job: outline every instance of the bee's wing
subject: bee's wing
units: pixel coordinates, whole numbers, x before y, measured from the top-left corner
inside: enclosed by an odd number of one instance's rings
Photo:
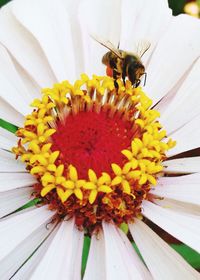
[[[140,58],[143,56],[150,47],[151,46],[150,42],[145,40],[142,40],[140,41],[136,44],[135,51]]]
[[[105,41],[99,38],[95,35],[90,35],[91,37],[92,38],[100,44],[108,49],[112,52],[118,57],[121,59],[122,59],[122,56],[119,50],[109,41]]]

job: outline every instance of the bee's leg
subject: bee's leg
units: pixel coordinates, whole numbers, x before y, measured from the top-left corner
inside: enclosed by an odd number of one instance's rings
[[[139,78],[137,81],[136,79],[135,87],[138,87],[139,86],[141,81],[140,80]]]
[[[144,77],[144,82],[143,86],[147,85],[146,84],[147,74],[145,71],[144,75],[145,79]]]
[[[117,90],[118,90],[119,87],[117,81],[118,76],[118,72],[114,69],[113,71],[114,85]]]
[[[122,73],[122,78],[124,86],[125,86],[126,72],[126,68],[124,66]]]
[[[117,82],[118,81],[114,80],[114,85],[117,90],[118,90],[119,87]]]
[[[123,73],[122,76],[122,78],[124,86],[125,86],[126,82],[125,83],[126,76],[127,75]]]

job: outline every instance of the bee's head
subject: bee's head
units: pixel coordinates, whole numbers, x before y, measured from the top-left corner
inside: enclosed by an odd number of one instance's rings
[[[145,86],[146,82],[147,74],[145,71],[145,68],[141,63],[136,70],[136,78],[139,82],[144,76],[143,86]]]
[[[139,62],[135,67],[136,80],[137,79],[138,79],[145,74],[145,68],[142,63]]]
[[[102,58],[102,63],[107,66],[111,65],[110,64],[112,53],[110,50],[109,52],[105,53],[103,57]]]

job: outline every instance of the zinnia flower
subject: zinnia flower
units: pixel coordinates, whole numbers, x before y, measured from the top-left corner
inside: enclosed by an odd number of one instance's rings
[[[144,279],[200,279],[198,272],[193,268],[149,227],[150,221],[195,250],[200,252],[200,223],[199,216],[200,194],[199,184],[200,174],[200,160],[197,149],[200,145],[200,132],[199,128],[200,114],[199,76],[200,66],[200,24],[197,19],[182,15],[173,17],[166,1],[132,0],[84,1],[58,0],[16,0],[1,9],[0,16],[0,99],[0,117],[18,128],[16,136],[1,127],[0,146],[0,205],[0,279],[81,279],[81,260],[85,235],[92,238],[83,280]],[[128,78],[124,84],[120,76],[116,85],[112,77],[104,76],[105,68],[100,61],[107,50],[91,38],[91,33],[106,39],[123,50],[134,51],[138,41],[145,40],[152,44],[142,58],[147,74],[146,86],[134,88]],[[143,259],[138,256],[131,243],[133,239]]]

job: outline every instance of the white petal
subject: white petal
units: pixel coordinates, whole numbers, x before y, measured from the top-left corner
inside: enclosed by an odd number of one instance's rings
[[[177,253],[165,242],[144,223],[136,219],[135,218],[134,224],[130,224],[129,227],[132,235],[141,253],[144,260],[147,265],[153,276],[153,279],[157,280],[180,279],[184,280],[193,279],[200,279],[200,274],[194,269]]]
[[[99,0],[94,1],[88,0],[82,0],[79,9],[79,18],[83,39],[83,46],[85,62],[85,70],[88,75],[95,74],[101,75],[105,73],[105,66],[101,62],[102,57],[108,50],[89,36],[91,35],[95,35],[106,41],[109,40],[117,47],[119,42],[120,34],[120,24],[121,2],[118,0],[103,1]]]
[[[83,54],[82,39],[81,28],[78,21],[77,17],[78,7],[80,3],[83,0],[67,0],[69,1],[62,0],[63,5],[64,5],[69,17],[68,19],[70,23],[71,35],[73,42],[73,50],[75,54],[75,58],[76,58],[74,62],[75,66],[76,76],[77,79],[80,75],[80,74],[85,72],[84,59]]]
[[[115,227],[109,224],[103,223],[103,228],[105,240],[106,263],[106,266],[107,280],[116,279],[116,280],[121,279],[131,279],[131,274],[130,276],[128,269],[127,271],[126,263],[123,257],[119,243],[118,233],[117,232],[115,228],[112,227]]]
[[[0,206],[1,204],[0,211],[0,218],[11,213],[16,210],[20,207],[22,206],[32,199],[34,199],[30,197],[34,190],[32,187],[26,187],[24,188],[16,189],[4,192],[0,192]]]
[[[200,206],[195,204],[187,203],[175,200],[166,198],[162,198],[164,199],[154,199],[154,203],[163,207],[163,208],[172,209],[173,211],[180,212],[181,214],[185,214],[184,213],[187,215],[189,214],[199,216],[200,210]]]
[[[55,236],[46,253],[34,272],[29,279],[58,279],[62,280],[66,279],[75,280],[81,279],[81,260],[83,241],[83,237],[84,233],[76,229],[75,225],[73,220],[67,222],[63,221]]]
[[[194,215],[198,215],[199,217],[200,210],[200,206],[196,204],[193,204],[188,202],[184,202],[179,200],[162,197],[162,199],[154,199],[154,202],[159,205],[163,206],[164,208],[168,208],[181,213],[186,213],[186,214],[190,213]],[[178,184],[181,187],[186,184],[189,186],[192,185],[198,185],[200,181],[200,173],[193,173],[195,174],[175,177],[177,176],[167,177],[162,177],[158,179],[158,186],[164,186],[162,187],[168,189],[168,186],[176,185],[177,187],[175,188],[178,188]],[[190,188],[189,187],[187,188],[188,192],[188,196],[191,198]],[[156,185],[155,190],[155,192],[157,187]]]
[[[15,146],[16,146],[18,138],[12,133],[0,127],[0,147],[1,149],[10,150]]]
[[[137,254],[133,248],[132,244],[130,242],[127,237],[123,232],[119,230],[118,232],[120,235],[126,248],[129,255],[128,258],[129,261],[130,259],[130,267],[132,267],[134,263],[134,268],[130,274],[135,275],[133,276],[137,275],[138,279],[141,279],[148,280],[152,279],[152,276],[150,272],[146,267]],[[125,255],[125,259],[127,259],[126,257]]]
[[[169,184],[158,185],[153,189],[149,192],[152,194],[162,197],[169,198],[180,201],[195,204],[200,205],[200,182],[196,184],[185,183],[183,179],[183,181],[182,184],[177,184],[173,183]]]
[[[200,35],[200,22],[194,18],[184,15],[180,15],[175,17],[169,26],[163,37],[160,40],[153,54],[149,65],[146,70],[148,75],[145,90],[148,94],[153,100],[155,104],[165,95],[170,91],[189,68],[195,60],[200,54],[200,43],[199,39]],[[176,71],[172,71],[173,68]]]
[[[70,23],[68,19],[68,15],[61,1],[47,0],[40,1],[40,0],[31,1],[27,0],[17,2],[13,2],[12,11],[18,20],[29,32],[33,34],[38,41],[41,46],[58,81],[67,80],[65,79],[72,80],[75,78],[75,55],[73,49],[73,44],[71,36]]]
[[[117,279],[115,280],[122,279],[133,279],[133,274],[135,279],[150,279],[149,275],[138,259],[131,246],[125,236],[123,238],[121,237],[122,233],[119,233],[115,226],[111,225],[112,224],[103,223],[103,229],[105,241],[106,265],[106,279],[108,280]]]
[[[172,160],[168,160],[164,162],[163,161],[164,171],[165,173],[169,173],[174,174],[172,173],[179,174],[184,174],[191,173],[200,172],[200,157],[190,157],[186,158],[181,158]]]
[[[46,227],[45,227],[49,220],[53,216],[54,212],[47,210],[46,207],[40,207],[22,214],[20,214],[9,219],[3,220],[0,224],[0,248],[1,253],[0,260],[0,267],[1,265],[0,275],[1,279],[9,279],[9,277],[2,277],[6,275],[11,276],[16,270],[30,255],[39,244],[44,237],[48,233]]]
[[[158,180],[158,184],[166,185],[171,184],[169,185],[174,184],[182,184],[184,181],[184,183],[193,184],[198,184],[199,181],[200,183],[200,173],[195,173],[193,174],[192,174],[181,176],[164,177],[160,177]]]
[[[171,11],[168,7],[166,1],[162,1],[158,0],[154,1],[153,6],[151,1],[145,0],[139,0],[141,1],[133,0],[126,0],[122,2],[122,10],[121,27],[120,48],[124,50],[132,51],[133,52],[138,50],[134,49],[141,40],[147,41],[151,43],[151,47],[146,53],[142,59],[144,63],[150,56],[152,52],[158,41],[163,34],[167,27],[171,19]],[[155,13],[156,9],[160,13]],[[133,33],[133,36],[129,35]]]
[[[200,113],[200,97],[199,93],[200,83],[199,77],[200,67],[200,59],[194,64],[192,69],[186,79],[183,83],[181,87],[175,95],[172,101],[167,106],[163,113],[161,115],[160,121],[170,135],[174,131],[190,121],[196,116]]]
[[[187,151],[200,147],[200,131],[199,127],[200,119],[200,115],[182,127],[171,135],[172,139],[177,141],[177,143],[175,147],[168,152],[167,153],[167,157],[171,156]]]
[[[0,46],[0,97],[22,114],[27,114],[30,110],[29,105],[33,99],[33,95],[29,92],[27,90],[19,76],[7,51],[6,50],[3,46]]]
[[[9,51],[20,64],[31,76],[41,87],[45,87],[50,86],[57,81],[52,73],[48,63],[40,46],[38,42],[18,21],[15,16],[11,13],[10,9],[15,1],[13,1],[1,9],[0,18],[0,41]],[[18,5],[21,1],[16,1]]]
[[[5,172],[11,173],[16,172],[27,172],[25,164],[19,161],[20,160],[15,160],[15,155],[11,153],[4,150],[0,150],[0,173]]]
[[[52,240],[53,239],[58,228],[59,227],[54,228],[56,227],[52,224],[49,224],[47,228],[45,239],[44,239],[39,247],[34,253],[28,260],[16,273],[12,279],[15,280],[28,280],[30,279],[30,275],[32,275],[33,271],[34,271],[38,264],[44,256]],[[42,229],[45,232],[44,226]]]
[[[30,76],[28,72],[26,72],[22,66],[16,61],[14,57],[13,56],[12,60],[16,70],[22,81],[25,87],[26,87],[26,91],[27,91],[31,94],[32,98],[32,99],[37,98],[41,98],[41,86],[39,86],[35,80]]]
[[[106,279],[106,275],[105,258],[105,243],[103,233],[99,233],[98,236],[94,235],[92,235],[91,242],[87,264],[84,276],[84,280],[89,280],[93,279],[98,280]]]
[[[183,213],[176,212],[171,209],[165,209],[152,203],[148,201],[143,201],[143,213],[145,217],[146,217],[163,229],[172,235],[198,252],[200,252],[200,221],[199,216]]]
[[[28,173],[14,173],[10,174],[6,173],[0,173],[0,192],[23,187],[30,186],[36,183],[37,183],[37,181],[33,176]]]
[[[15,110],[13,107],[6,102],[0,97],[0,119],[6,120],[7,121],[19,127],[21,127],[23,125],[24,119],[23,115]]]
[[[11,152],[4,150],[0,150],[0,156],[6,160],[14,161],[13,160],[15,159],[15,155]]]
[[[17,111],[25,115],[26,114],[30,112],[30,109],[28,105],[31,103],[29,98],[26,98],[26,96],[22,94],[20,97],[20,92],[17,91],[7,78],[2,75],[2,73],[0,73],[0,81],[1,87],[0,85],[1,94],[1,98],[5,101],[11,105],[12,104]],[[24,92],[25,93],[23,90],[22,93]]]

